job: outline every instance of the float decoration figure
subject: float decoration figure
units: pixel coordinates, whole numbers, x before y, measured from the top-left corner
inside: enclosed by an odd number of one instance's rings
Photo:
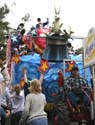
[[[45,73],[45,71],[49,68],[48,61],[48,60],[41,59],[41,63],[40,61],[41,64],[39,68],[38,67],[39,71],[40,71],[44,73]]]
[[[73,33],[75,32],[71,31],[71,29],[67,32],[64,28],[63,32],[62,29],[63,23],[60,22],[60,15],[59,17],[60,11],[60,7],[58,11],[57,12],[56,8],[54,8],[55,10],[55,20],[53,21],[50,33],[47,35],[52,36],[60,36],[64,37],[65,41],[66,41],[70,38],[71,38],[72,33]]]

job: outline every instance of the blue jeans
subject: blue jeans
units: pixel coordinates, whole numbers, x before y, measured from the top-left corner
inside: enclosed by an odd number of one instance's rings
[[[39,118],[32,120],[27,123],[27,125],[48,125],[48,121],[47,117],[43,117]]]
[[[1,125],[5,125],[6,117],[6,113],[4,108],[2,107],[0,107],[0,116],[1,118],[0,123]]]
[[[82,103],[82,105],[86,106],[90,104],[89,98],[82,92],[78,94],[75,93],[71,91],[72,92],[69,92],[67,96],[70,100],[72,105],[76,107],[79,103],[79,101],[77,101],[77,97],[78,99],[79,97],[80,103]],[[89,94],[89,93],[88,92],[88,94]]]
[[[11,125],[19,125],[19,123],[22,113],[22,111],[20,111],[16,113],[11,115]]]

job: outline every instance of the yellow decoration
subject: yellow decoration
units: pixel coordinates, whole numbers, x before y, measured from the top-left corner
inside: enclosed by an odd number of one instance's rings
[[[49,68],[48,61],[49,60],[41,60],[41,66],[39,68],[40,71],[44,72]]]
[[[75,63],[74,61],[69,62],[68,60],[67,64],[67,68],[64,70],[67,72],[71,71],[71,70],[73,67]]]
[[[20,62],[20,58],[19,55],[15,55],[12,57],[12,61],[16,62],[16,64]]]

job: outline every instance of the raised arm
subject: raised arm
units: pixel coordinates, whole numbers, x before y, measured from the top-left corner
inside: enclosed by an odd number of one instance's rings
[[[6,62],[4,61],[0,61],[0,64],[1,72],[4,78],[4,81],[5,85],[9,85],[8,84],[10,80],[10,78],[6,64]]]
[[[23,69],[24,80],[27,84],[28,81],[27,76],[27,70],[28,69],[24,68]]]
[[[40,77],[40,79],[39,79],[41,83],[42,84],[44,77],[44,73],[41,72]]]

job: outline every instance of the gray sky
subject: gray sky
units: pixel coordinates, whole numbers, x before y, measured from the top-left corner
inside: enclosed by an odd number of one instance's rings
[[[29,30],[31,26],[36,24],[36,20],[39,16],[44,22],[48,17],[50,20],[50,24],[51,24],[54,18],[54,4],[58,10],[60,5],[60,14],[61,20],[64,25],[63,24],[63,28],[68,29],[69,25],[71,27],[74,32],[74,36],[87,36],[88,31],[90,28],[95,26],[95,18],[94,14],[95,10],[95,0],[0,0],[0,3],[1,5],[5,3],[10,7],[11,11],[7,18],[7,19],[10,23],[13,28],[16,28],[19,23],[21,22],[21,18],[27,13],[31,14],[30,15],[31,21],[29,21],[26,25],[27,30]],[[81,45],[77,44],[79,42],[76,42],[76,46],[80,46]]]

